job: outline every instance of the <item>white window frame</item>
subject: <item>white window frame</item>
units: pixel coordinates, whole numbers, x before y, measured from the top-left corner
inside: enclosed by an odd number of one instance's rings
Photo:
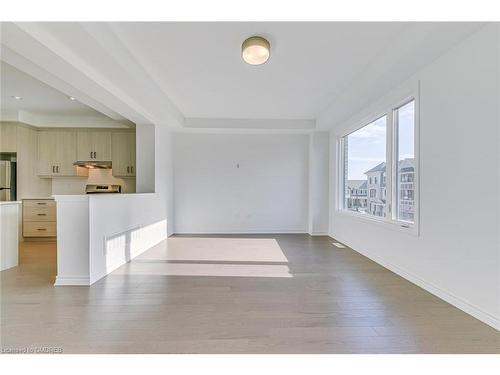
[[[420,200],[420,153],[419,144],[420,122],[420,102],[418,86],[417,86],[390,100],[388,105],[380,106],[378,110],[372,111],[372,115],[364,117],[364,120],[357,122],[357,125],[337,138],[338,154],[337,177],[338,185],[337,213],[356,219],[384,226],[388,228],[419,236]],[[345,170],[344,136],[345,137],[384,116],[386,116],[386,209],[386,217],[379,217],[346,210],[344,206]],[[398,220],[396,211],[397,205],[397,181],[393,184],[393,180],[397,175],[397,143],[396,130],[397,122],[394,117],[395,111],[399,108],[412,101],[415,100],[415,122],[414,145],[415,170],[414,175],[414,223]],[[367,192],[369,195],[369,188]]]

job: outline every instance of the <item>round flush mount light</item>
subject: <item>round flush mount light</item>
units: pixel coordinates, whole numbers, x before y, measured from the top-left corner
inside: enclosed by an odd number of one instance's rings
[[[252,36],[244,41],[242,45],[242,57],[245,62],[251,65],[259,65],[265,63],[269,59],[270,55],[270,44],[265,38],[258,36]]]
[[[21,100],[24,98],[20,96],[12,95],[11,98],[17,100]]]
[[[68,95],[68,100],[74,101],[77,99],[75,97],[69,96]]]

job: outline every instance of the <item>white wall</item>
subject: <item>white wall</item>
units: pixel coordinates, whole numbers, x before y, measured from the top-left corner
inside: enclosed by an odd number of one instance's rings
[[[499,151],[500,105],[500,42],[498,25],[489,25],[472,36],[414,76],[409,84],[420,81],[420,234],[415,236],[354,218],[339,212],[332,206],[330,232],[332,236],[492,326],[500,330],[500,175]],[[345,124],[336,124],[332,133],[332,202],[337,200],[336,186],[337,164],[335,149],[337,137],[343,135],[338,129],[345,129]],[[365,114],[358,114],[354,117],[362,118]]]
[[[329,228],[329,158],[330,136],[328,132],[310,133],[309,152],[309,234],[323,235],[328,234]]]
[[[156,126],[151,124],[136,124],[136,191],[139,193],[151,193],[155,191],[155,163],[156,159],[155,152],[155,130]]]
[[[271,134],[188,134],[180,133],[174,135],[174,169],[175,233],[221,233],[308,232],[308,135]]]
[[[158,204],[164,200],[156,193],[145,193],[143,194],[120,194],[107,196],[99,194],[89,196],[89,222],[90,244],[90,283],[93,283],[143,252],[149,249],[167,237],[167,227],[166,208]]]
[[[174,188],[173,181],[174,177],[173,172],[173,152],[172,135],[168,130],[166,126],[157,126],[155,132],[155,191],[159,193],[159,197],[161,200],[160,205],[166,207],[165,211],[167,219],[168,231],[169,236],[174,233],[174,199],[173,192]]]
[[[90,255],[91,251],[90,246],[89,219],[89,195],[67,195],[55,197],[57,212],[57,274],[55,284],[57,286],[72,285],[90,285]]]

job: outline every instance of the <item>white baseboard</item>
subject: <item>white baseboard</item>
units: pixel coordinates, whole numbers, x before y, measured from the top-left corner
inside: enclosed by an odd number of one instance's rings
[[[325,232],[314,232],[310,233],[307,233],[311,236],[329,236],[329,233]]]
[[[301,231],[282,231],[276,230],[278,231],[219,231],[198,231],[200,232],[192,231],[174,231],[174,235],[178,234],[181,235],[239,235],[244,235],[275,234],[275,235],[282,234],[308,234],[307,230]],[[329,234],[324,234],[327,235]]]
[[[89,286],[90,284],[90,278],[88,277],[66,277],[56,276],[56,280],[54,284],[54,286]]]
[[[463,299],[405,270],[380,257],[368,252],[355,249],[349,245],[349,241],[345,241],[342,237],[331,235],[329,236],[336,239],[350,247],[353,250],[363,255],[382,266],[411,282],[452,305],[499,331],[500,331],[500,318],[497,317],[485,311]]]

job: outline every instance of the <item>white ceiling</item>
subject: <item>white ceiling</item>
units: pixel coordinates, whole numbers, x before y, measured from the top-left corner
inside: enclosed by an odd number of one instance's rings
[[[38,124],[37,119],[47,119],[48,121],[57,122],[61,121],[71,126],[78,123],[77,119],[88,121],[92,119],[93,122],[108,126],[114,125],[114,121],[93,109],[81,103],[77,100],[69,100],[67,95],[42,82],[4,62],[0,60],[0,83],[1,115],[2,119],[9,119],[22,117],[31,119],[35,122],[31,125],[37,125],[50,126],[50,124]],[[14,99],[13,96],[17,96],[23,98],[20,100]],[[93,124],[85,123],[90,126]]]
[[[410,76],[483,26],[479,23],[348,23],[330,22],[324,23],[278,22],[226,23],[222,22],[204,23],[125,23],[19,23],[2,25],[3,58],[33,75],[44,76],[44,82],[73,90],[86,95],[88,104],[104,113],[115,113],[132,121],[162,124],[178,129],[187,128],[191,131],[197,128],[288,129],[315,130],[345,118],[392,87]],[[271,58],[265,65],[251,66],[244,63],[239,55],[243,39],[256,34],[267,37],[271,44]]]
[[[406,53],[419,53],[423,56],[437,48],[441,51],[448,48],[479,25],[475,24],[458,24],[402,23],[347,23],[273,22],[269,23],[119,23],[111,25],[113,30],[140,59],[142,64],[147,66],[161,87],[178,107],[186,118],[285,119],[314,119],[351,86],[366,71],[379,59],[390,53],[393,48],[410,48]],[[243,63],[240,54],[242,41],[253,34],[267,37],[271,44],[271,57],[267,63],[260,66],[253,66]],[[412,59],[406,68],[413,71],[420,60]],[[454,33],[456,37],[443,41],[440,34],[448,35]],[[389,61],[385,67],[390,72],[395,61]],[[406,35],[406,39],[402,47],[400,38]],[[425,35],[425,43],[416,35]],[[395,55],[395,59],[405,56]]]
[[[16,111],[23,110],[36,112],[44,114],[53,114],[88,115],[96,115],[96,111],[76,101],[68,100],[68,96],[7,64],[1,61],[0,65],[1,87],[1,105],[2,111]],[[19,96],[23,98],[22,100],[15,100],[10,96]]]
[[[205,118],[314,119],[318,113],[355,79],[407,26],[401,23],[229,23],[127,23],[112,25],[114,29],[154,72],[160,86],[166,91],[185,117]],[[271,57],[267,63],[260,66],[252,66],[244,63],[241,57],[241,44],[246,38],[256,34],[268,38],[271,44]]]

